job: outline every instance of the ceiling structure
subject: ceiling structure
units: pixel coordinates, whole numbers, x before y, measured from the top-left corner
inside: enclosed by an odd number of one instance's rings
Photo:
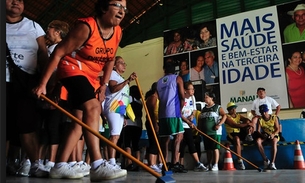
[[[290,2],[295,0],[231,0],[229,4],[227,0],[126,0],[127,2],[128,13],[125,14],[125,17],[120,24],[123,29],[123,37],[120,43],[120,48],[131,44],[145,41],[154,38],[163,36],[164,31],[176,29],[183,27],[187,27],[196,24],[215,20],[220,17],[228,16],[233,14],[278,4]],[[68,22],[72,26],[77,18],[86,17],[94,15],[94,8],[96,0],[25,0],[25,6],[24,15],[40,24],[45,29],[52,20],[62,20]]]
[[[71,25],[74,23],[77,18],[89,16],[94,15],[94,8],[96,0],[38,0],[40,1],[34,0],[25,0],[25,6],[24,15],[31,19],[35,20],[37,22],[45,29],[49,23],[53,20],[61,20],[65,21]],[[141,16],[148,12],[149,10],[155,6],[160,6],[161,0],[127,0],[128,13],[126,13],[125,17],[120,24],[123,30],[128,29],[131,24],[139,24],[139,20]]]

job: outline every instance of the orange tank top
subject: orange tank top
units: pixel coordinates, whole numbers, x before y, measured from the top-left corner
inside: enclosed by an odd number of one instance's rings
[[[86,18],[81,18],[77,20],[87,23],[90,28],[90,36],[86,42],[79,49],[72,52],[71,54],[67,55],[59,62],[57,71],[60,79],[73,76],[80,75],[87,77],[92,86],[96,87],[99,84],[97,79],[104,66],[106,62],[114,60],[114,58],[122,36],[122,30],[120,26],[114,27],[114,33],[109,39],[105,40],[101,37],[98,26],[94,17],[90,17]]]

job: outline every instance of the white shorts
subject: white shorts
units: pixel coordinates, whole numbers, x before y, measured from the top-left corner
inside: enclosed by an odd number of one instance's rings
[[[110,135],[120,135],[123,127],[124,120],[124,116],[120,114],[116,113],[109,113],[104,115],[106,116],[108,122]]]

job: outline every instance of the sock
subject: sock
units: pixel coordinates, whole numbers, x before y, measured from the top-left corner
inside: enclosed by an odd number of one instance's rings
[[[78,161],[70,161],[72,162],[68,162],[68,163],[71,167],[75,165],[77,162]]]
[[[83,165],[84,161],[78,161],[77,163],[81,165],[82,163]]]
[[[52,167],[54,167],[55,163],[55,162],[48,161],[48,164]]]
[[[115,165],[116,165],[116,161],[115,158],[110,158],[109,161],[110,164]]]
[[[55,163],[54,168],[59,168],[69,163],[65,162],[57,162],[59,163]]]
[[[97,160],[91,163],[91,168],[94,170],[98,168],[105,160],[101,159]]]

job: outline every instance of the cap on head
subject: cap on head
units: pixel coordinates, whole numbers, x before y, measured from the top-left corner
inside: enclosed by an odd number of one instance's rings
[[[262,115],[264,112],[268,112],[269,110],[267,104],[263,104],[259,106],[259,111]]]
[[[233,102],[229,102],[227,105],[227,110],[229,111],[234,108],[237,108],[237,105]]]
[[[261,90],[265,91],[265,88],[261,87],[260,86],[257,90],[257,92]]]

